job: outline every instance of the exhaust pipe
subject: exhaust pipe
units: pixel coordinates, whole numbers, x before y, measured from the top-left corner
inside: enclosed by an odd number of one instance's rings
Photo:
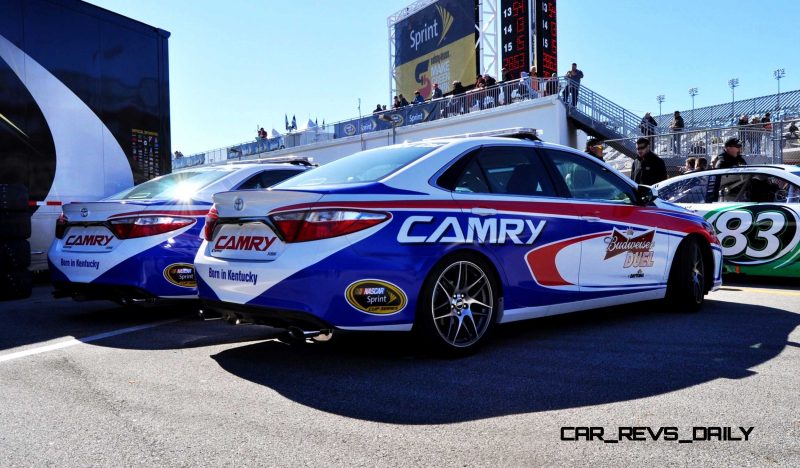
[[[287,328],[287,332],[290,337],[294,339],[303,341],[308,338],[319,338],[319,341],[327,341],[332,335],[332,330],[304,330],[296,326],[291,326]]]
[[[198,312],[198,316],[201,320],[205,321],[218,320],[222,320],[223,316],[215,312],[207,310],[199,309]]]

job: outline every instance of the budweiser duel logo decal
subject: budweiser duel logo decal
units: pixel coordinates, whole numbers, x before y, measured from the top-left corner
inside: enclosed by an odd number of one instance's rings
[[[263,252],[267,251],[276,240],[275,236],[231,236],[223,235],[216,240],[211,251],[219,252],[226,250],[249,251]]]
[[[623,233],[614,228],[611,236],[604,238],[607,245],[604,261],[624,253],[626,256],[623,264],[623,268],[631,268],[652,267],[654,263],[653,253],[655,232],[652,230],[636,236],[630,229]]]

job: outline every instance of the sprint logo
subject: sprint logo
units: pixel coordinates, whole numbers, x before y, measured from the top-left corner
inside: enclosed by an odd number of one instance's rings
[[[439,38],[437,44],[440,45],[445,38],[454,21],[452,14],[442,7],[438,5],[436,7],[439,15],[439,19],[434,19],[433,23],[429,25],[426,22],[421,30],[412,29],[409,34],[409,38],[411,42],[411,48],[418,52],[419,47],[428,42]]]

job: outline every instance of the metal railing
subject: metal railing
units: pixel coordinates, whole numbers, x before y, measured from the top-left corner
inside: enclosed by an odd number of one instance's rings
[[[571,91],[573,87],[567,83],[561,98],[567,104],[569,116],[582,122],[601,136],[613,135],[619,139],[631,138],[640,134],[639,127],[641,121],[640,117],[581,84],[578,88],[578,92],[575,99]]]
[[[773,119],[778,120],[782,118],[786,120],[800,116],[800,90],[781,92],[780,99],[777,94],[769,95],[697,108],[693,110],[689,109],[680,111],[687,126],[697,127],[721,127],[734,124],[741,114],[749,116],[757,115],[762,116],[767,112],[771,113]],[[659,130],[666,132],[673,116],[672,112],[654,117],[659,125]]]
[[[566,82],[563,78],[542,79],[530,77],[496,84],[490,87],[469,90],[463,93],[375,113],[358,118],[352,118],[309,129],[314,132],[328,134],[322,140],[336,139],[443,119],[482,111],[502,106],[558,94],[564,89]],[[260,141],[256,139],[233,145],[219,148],[172,160],[174,169],[224,162],[230,160],[254,159],[268,150],[256,152],[249,149]],[[296,148],[317,143],[320,139],[304,144],[292,137],[304,133],[300,131],[282,135],[286,148]]]
[[[742,142],[742,154],[747,164],[765,164],[800,163],[800,135],[794,137],[788,130],[791,122],[772,122],[768,127],[761,123],[743,126],[721,127],[672,133],[664,133],[645,137],[651,142],[651,149],[665,161],[669,175],[681,174],[680,168],[684,167],[687,158],[705,158],[710,169],[713,165],[715,157],[724,151],[724,145],[727,140],[734,137]],[[636,139],[643,137],[640,135],[632,138],[605,140],[610,148],[606,150],[605,161],[622,171],[630,170],[633,159],[612,147],[622,144],[627,147],[635,144]]]

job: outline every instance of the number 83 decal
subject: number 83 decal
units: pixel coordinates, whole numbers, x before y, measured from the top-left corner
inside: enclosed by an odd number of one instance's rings
[[[715,228],[722,247],[722,252],[725,260],[744,265],[754,265],[767,263],[783,256],[792,251],[797,245],[800,240],[797,227],[799,218],[796,212],[783,206],[771,205],[752,205],[754,206],[738,207],[714,213],[707,219]]]

